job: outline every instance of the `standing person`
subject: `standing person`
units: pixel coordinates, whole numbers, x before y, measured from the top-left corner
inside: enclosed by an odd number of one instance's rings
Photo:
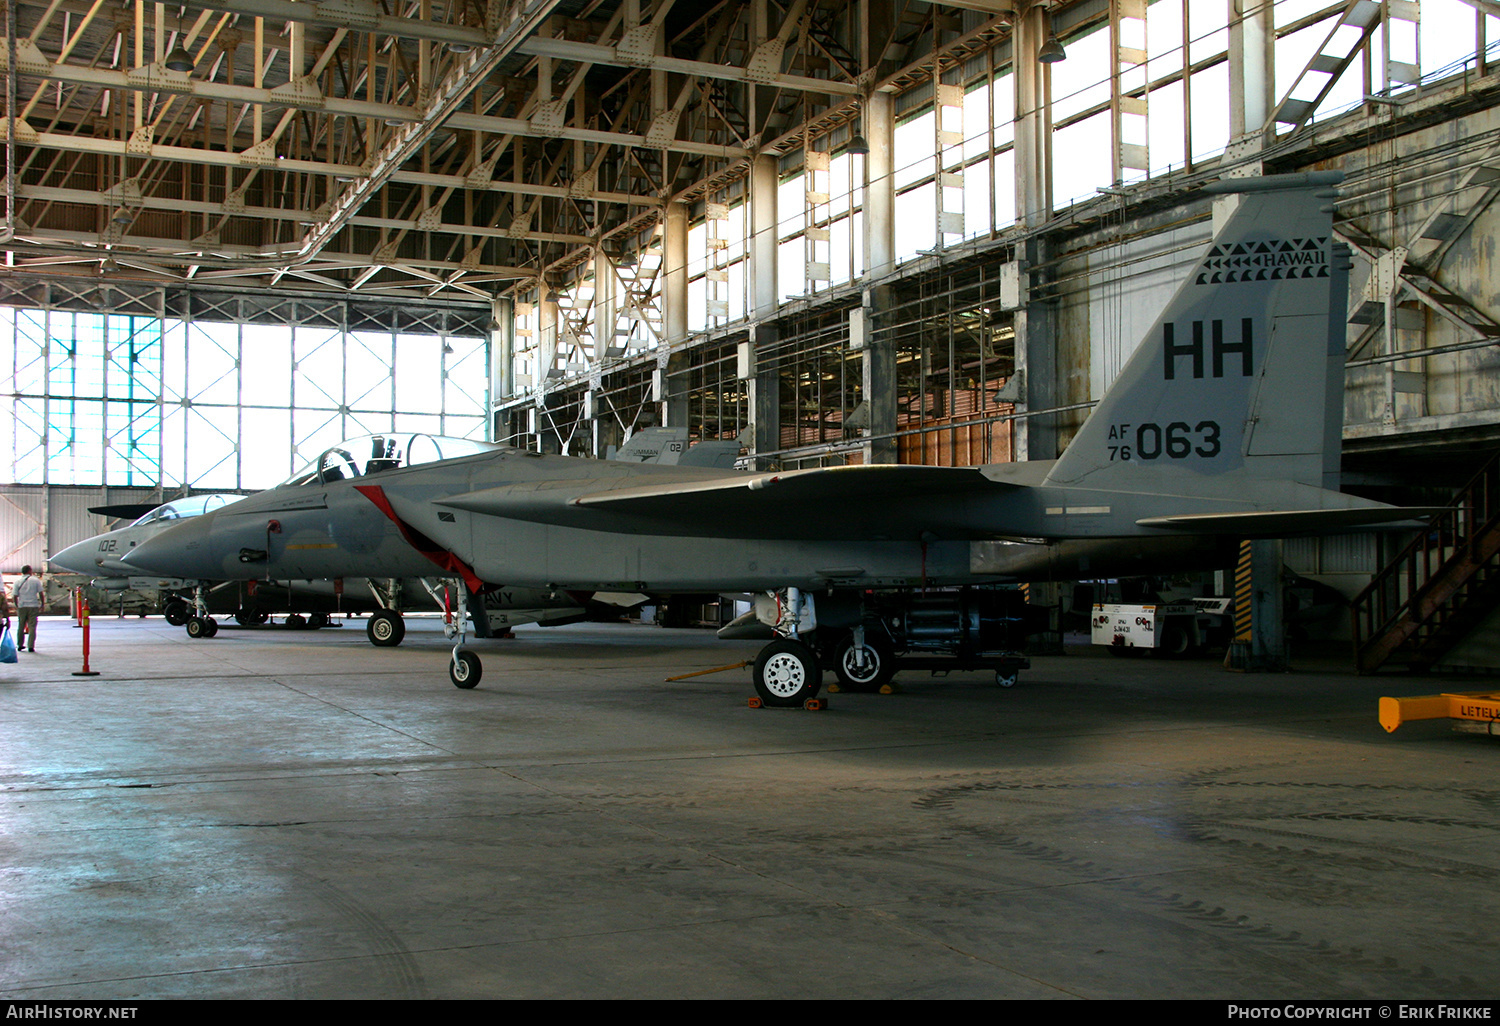
[[[17,608],[18,626],[16,641],[18,651],[25,647],[28,652],[35,652],[37,622],[42,602],[43,585],[40,578],[33,575],[31,566],[26,564],[23,568],[23,579],[15,586],[15,603]],[[29,634],[29,648],[26,642]]]

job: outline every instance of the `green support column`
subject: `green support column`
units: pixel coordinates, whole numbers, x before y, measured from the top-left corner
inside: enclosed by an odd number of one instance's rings
[[[1045,611],[1046,627],[1033,633],[1026,643],[1026,651],[1033,655],[1062,655],[1064,651],[1061,623],[1061,608],[1062,586],[1059,582],[1047,581],[1037,581],[1025,586],[1028,604],[1037,610]]]
[[[896,268],[895,247],[895,212],[896,196],[894,172],[894,101],[890,93],[875,93],[866,99],[863,106],[864,130],[871,151],[864,159],[864,219],[865,273],[867,280],[876,280],[892,273]]]
[[[1225,662],[1226,668],[1247,672],[1286,672],[1289,668],[1283,605],[1284,583],[1283,544],[1279,539],[1243,542],[1235,579],[1235,635]]]
[[[1231,141],[1238,151],[1246,155],[1258,152],[1265,139],[1264,126],[1271,116],[1276,101],[1274,75],[1275,26],[1271,8],[1257,0],[1230,0],[1228,51],[1230,122]]]
[[[775,352],[779,337],[775,329],[764,325],[757,325],[751,329],[751,339],[746,345],[749,366],[741,369],[746,382],[753,434],[749,447],[751,453],[774,452],[780,448],[780,407],[781,389],[779,356]],[[756,465],[762,469],[768,468],[774,460],[757,460]]]
[[[561,441],[548,414],[548,390],[553,385],[548,372],[556,369],[562,320],[557,306],[555,293],[545,283],[540,291],[538,306],[538,361],[536,386],[537,394],[532,412],[537,451],[555,455],[561,452]]]
[[[894,464],[898,462],[896,402],[896,357],[894,343],[896,334],[889,322],[894,301],[894,290],[887,286],[876,286],[865,291],[865,307],[851,312],[851,346],[857,346],[862,352],[862,397],[867,415],[867,438],[863,446],[863,459],[866,464]]]
[[[1013,27],[1012,46],[1017,58],[1014,95],[1016,208],[1019,220],[1027,227],[1041,227],[1052,214],[1050,68],[1036,57],[1049,32],[1047,9],[1036,4],[1018,16]],[[1042,282],[1027,269],[1046,266],[1046,243],[1033,236],[1020,254],[1020,305],[1014,316],[1016,370],[1024,384],[1017,413],[1056,406],[1056,344],[1051,300],[1036,301]],[[1056,428],[1052,418],[1023,418],[1014,421],[1013,452],[1016,460],[1053,459],[1058,456]]]
[[[497,298],[492,301],[492,317],[490,327],[490,394],[493,400],[513,395],[516,391],[514,377],[515,341],[514,304],[510,299]]]
[[[661,275],[661,297],[664,335],[668,345],[680,343],[687,337],[688,329],[688,206],[680,202],[668,202],[663,223],[663,248],[664,262]]]
[[[690,369],[693,361],[690,352],[677,352],[666,356],[660,367],[662,425],[676,427],[689,426],[689,396],[691,384]]]
[[[752,316],[756,319],[775,319],[779,303],[777,220],[778,180],[777,159],[771,156],[758,156],[752,164],[750,182],[751,238],[749,242],[749,260],[750,303]]]
[[[1021,272],[1022,306],[1014,315],[1014,351],[1015,369],[1021,380],[1021,401],[1016,412],[1050,409],[1057,405],[1057,342],[1055,331],[1054,300],[1034,298],[1045,293],[1038,274],[1027,272],[1026,268],[1045,264],[1046,249],[1043,240],[1033,239],[1027,242]],[[1056,418],[1049,416],[1033,418],[1021,418],[1013,422],[1013,455],[1016,460],[1052,460],[1060,456]]]
[[[534,410],[538,451],[549,454],[561,454],[563,450],[562,439],[549,413],[549,401],[551,394],[539,396]]]

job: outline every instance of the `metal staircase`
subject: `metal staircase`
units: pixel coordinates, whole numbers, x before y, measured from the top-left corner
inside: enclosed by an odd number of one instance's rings
[[[1390,662],[1404,663],[1411,673],[1430,669],[1449,650],[1482,623],[1500,601],[1500,455],[1496,453],[1443,511],[1354,599],[1352,611],[1356,668],[1362,673],[1372,673]]]

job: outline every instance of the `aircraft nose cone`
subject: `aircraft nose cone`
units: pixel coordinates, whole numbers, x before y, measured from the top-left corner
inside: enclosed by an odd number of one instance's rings
[[[214,518],[211,514],[192,518],[161,532],[137,545],[122,559],[126,564],[145,574],[187,578],[204,578],[223,577],[224,573],[209,541]]]
[[[49,557],[49,562],[54,566],[69,572],[81,574],[94,574],[100,572],[96,558],[98,539],[92,538],[85,541],[76,543]]]

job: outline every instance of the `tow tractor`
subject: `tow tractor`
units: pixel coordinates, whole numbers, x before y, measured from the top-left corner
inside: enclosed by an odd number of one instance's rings
[[[1170,657],[1184,656],[1207,647],[1227,622],[1231,612],[1233,598],[1203,597],[1178,602],[1149,604],[1095,603],[1091,620],[1091,639],[1093,644],[1107,647],[1115,654],[1125,654],[1131,650],[1141,650]]]

